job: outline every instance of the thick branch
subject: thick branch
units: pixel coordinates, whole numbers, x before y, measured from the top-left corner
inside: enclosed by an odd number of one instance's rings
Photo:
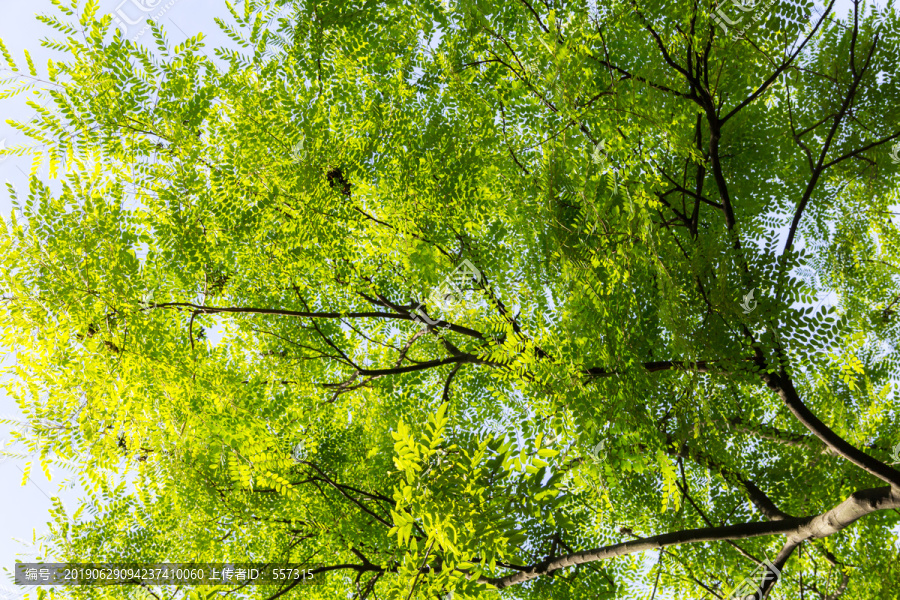
[[[787,407],[801,423],[828,446],[833,451],[869,473],[890,484],[900,490],[900,472],[880,461],[864,453],[846,441],[838,435],[813,414],[801,399],[789,377],[783,374],[779,375],[768,373],[763,373],[763,379],[767,385],[777,393]]]
[[[800,544],[789,540],[782,548],[773,563],[778,570],[782,571],[787,561],[795,550]],[[758,592],[758,597],[762,599],[767,598],[769,593],[781,578],[764,578],[761,587]]]
[[[900,507],[900,490],[894,490],[890,487],[879,487],[856,492],[835,508],[819,516],[784,519],[777,521],[743,523],[743,524],[678,531],[552,558],[528,567],[523,571],[499,578],[481,577],[478,581],[501,589],[526,582],[562,569],[634,553],[691,543],[745,539],[773,535],[788,535],[788,541],[797,544],[804,540],[825,537],[837,532],[864,516],[876,511]]]

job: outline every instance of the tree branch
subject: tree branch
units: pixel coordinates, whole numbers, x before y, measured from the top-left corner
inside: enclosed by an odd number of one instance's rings
[[[764,371],[762,377],[766,384],[777,393],[787,407],[802,424],[835,452],[867,472],[895,487],[900,491],[900,472],[880,461],[864,453],[843,439],[816,417],[803,402],[793,385],[792,380],[785,374],[771,374]]]
[[[824,162],[831,144],[844,117],[847,113],[856,94],[856,90],[861,80],[868,68],[879,39],[876,33],[864,64],[859,73],[854,75],[853,81],[850,87],[839,112],[835,117],[830,131],[823,144],[817,164],[804,193],[797,205],[784,247],[784,252],[790,251],[802,215],[824,169]]]
[[[856,492],[838,506],[821,515],[764,522],[752,522],[734,525],[678,531],[552,558],[530,566],[526,570],[502,577],[494,578],[482,576],[478,581],[501,589],[527,582],[562,569],[616,557],[683,544],[744,539],[773,535],[788,535],[788,541],[798,544],[802,541],[829,536],[848,526],[860,518],[876,511],[900,507],[900,490],[894,490],[890,487],[879,487]]]
[[[380,318],[406,320],[414,319],[410,314],[381,312],[377,311],[349,312],[343,313],[337,312],[298,311],[283,309],[273,309],[250,307],[215,307],[179,302],[170,302],[151,305],[142,310],[153,308],[188,308],[196,310],[202,314],[230,313],[235,314],[258,314],[282,316],[312,318],[328,318],[332,319],[349,318]],[[451,331],[479,339],[483,339],[482,334],[474,330],[442,321],[437,321],[436,326],[446,326]]]

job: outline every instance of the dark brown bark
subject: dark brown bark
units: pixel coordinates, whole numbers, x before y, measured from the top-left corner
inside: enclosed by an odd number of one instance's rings
[[[773,374],[764,372],[762,376],[766,384],[777,393],[787,407],[801,423],[837,454],[845,458],[862,469],[900,490],[900,473],[888,465],[864,453],[840,437],[812,413],[802,400],[793,385],[791,378],[784,374]]]

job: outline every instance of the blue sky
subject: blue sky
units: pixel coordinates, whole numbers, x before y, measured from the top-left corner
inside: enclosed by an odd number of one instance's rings
[[[0,499],[0,568],[10,570],[17,553],[35,551],[11,539],[31,541],[33,533],[39,536],[46,531],[51,496],[59,495],[68,508],[76,505],[77,489],[58,490],[63,473],[53,473],[53,481],[48,481],[37,465],[26,485],[20,486],[25,460],[9,459],[0,463],[0,481],[4,482]],[[129,39],[141,34],[139,19],[154,18],[166,28],[170,40],[174,45],[201,31],[206,35],[207,48],[234,44],[219,31],[213,20],[215,16],[227,15],[223,0],[99,0],[100,10],[115,15]],[[51,30],[33,18],[36,13],[56,14],[50,0],[0,0],[0,36],[19,63],[24,63],[22,51],[26,47],[32,55],[40,73],[45,73],[47,60],[55,54],[39,46],[39,39],[52,34]],[[0,102],[0,143],[10,147],[26,140],[6,123],[7,119],[28,120],[33,111],[25,105],[26,94],[17,98]],[[30,159],[17,157],[0,158],[0,183],[7,181],[20,190],[26,190]],[[16,590],[6,584],[7,579],[0,570],[0,600],[16,598],[25,592],[21,589]],[[13,401],[0,393],[0,417],[21,415]],[[0,192],[0,215],[8,216],[11,209],[9,194],[4,185]],[[14,356],[0,347],[0,364],[5,367],[14,363]],[[850,0],[840,0],[835,4],[839,13],[847,12],[852,5]],[[6,438],[8,426],[0,424],[0,440]],[[147,44],[151,40],[148,32],[137,41]]]

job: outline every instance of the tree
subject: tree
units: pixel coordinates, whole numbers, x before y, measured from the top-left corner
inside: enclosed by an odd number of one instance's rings
[[[900,500],[897,376],[898,229],[894,222],[900,143],[898,14],[857,4],[847,18],[796,0],[718,6],[694,2],[620,2],[597,8],[558,2],[320,2],[232,6],[220,26],[243,51],[218,47],[213,60],[198,35],[172,49],[162,29],[153,25],[154,51],[127,42],[91,2],[82,9],[76,0],[43,20],[63,36],[43,43],[68,55],[50,64],[45,84],[55,103],[21,127],[34,141],[35,171],[2,235],[4,340],[20,357],[13,392],[39,433],[28,440],[43,459],[74,465],[90,493],[76,514],[55,511],[51,542],[61,560],[137,562],[283,561],[309,563],[320,585],[247,588],[254,597],[457,598],[600,598],[768,596],[859,599],[900,597],[896,537]],[[116,586],[115,595],[164,595],[160,589]],[[205,339],[211,326],[225,331],[218,344]],[[47,164],[51,183],[36,175]],[[27,77],[39,77],[29,56]]]

